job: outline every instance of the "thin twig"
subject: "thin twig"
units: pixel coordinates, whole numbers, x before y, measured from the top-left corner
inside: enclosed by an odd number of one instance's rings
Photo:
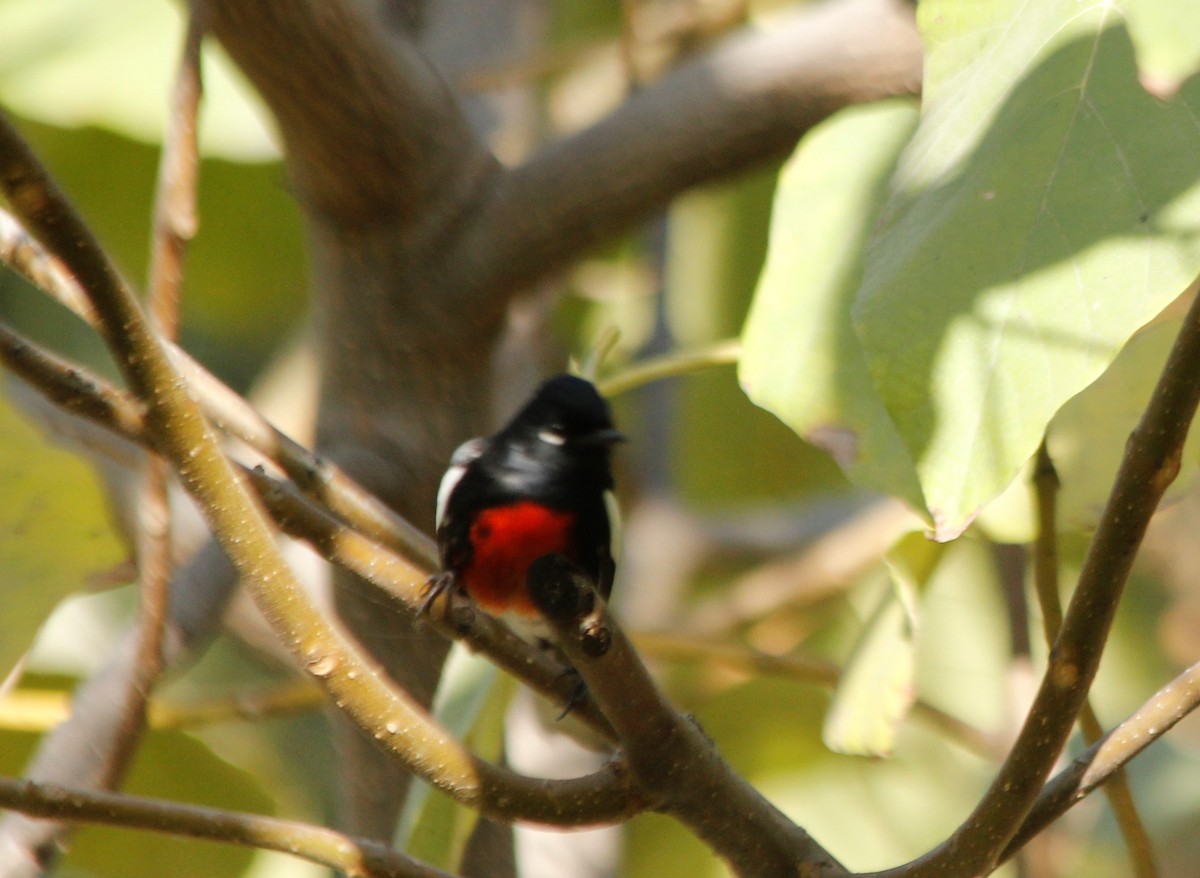
[[[376,841],[357,838],[319,826],[289,820],[127,795],[101,792],[0,777],[0,806],[38,817],[140,829],[287,853],[359,878],[453,878],[449,874],[417,862]]]
[[[1038,527],[1034,548],[1034,584],[1042,615],[1046,644],[1054,644],[1062,625],[1062,611],[1059,586],[1057,500],[1060,482],[1044,439],[1037,450],[1034,477]],[[1138,878],[1154,878],[1158,875],[1152,843],[1135,803],[1125,770],[1121,769],[1113,773],[1103,788],[1127,848],[1134,875]],[[1086,744],[1093,745],[1103,737],[1103,729],[1089,698],[1084,704],[1079,717],[1080,728]]]
[[[630,636],[639,653],[647,658],[693,664],[708,661],[749,674],[769,675],[829,687],[835,687],[842,677],[842,669],[834,663],[802,656],[777,656],[742,647],[726,645],[709,638],[658,633],[637,633]],[[997,738],[919,698],[912,706],[913,716],[919,717],[965,749],[981,757],[995,757],[1000,751],[1000,743]]]
[[[600,381],[597,386],[603,395],[612,397],[649,383],[666,378],[686,374],[715,366],[736,364],[741,352],[740,339],[728,339],[693,350],[672,353],[630,365]]]
[[[1026,843],[1074,805],[1110,779],[1113,775],[1172,728],[1182,719],[1200,706],[1200,663],[1189,668],[1145,701],[1139,709],[1076,759],[1046,785],[1020,828],[1005,848],[998,861],[1002,862],[1012,856]]]
[[[543,781],[519,775],[478,759],[447,734],[410,694],[394,687],[344,634],[333,627],[308,597],[281,556],[260,507],[225,455],[138,305],[88,229],[9,122],[0,119],[0,184],[15,212],[50,251],[57,253],[86,291],[102,320],[103,335],[131,390],[146,404],[149,432],[203,512],[215,536],[281,640],[301,664],[324,687],[339,708],[403,764],[463,804],[504,819],[571,825],[617,820],[640,809],[615,764],[586,777],[561,781]]]
[[[557,556],[547,556],[530,569],[529,581],[534,600],[552,627],[556,642],[579,673],[617,733],[634,782],[654,809],[673,815],[726,859],[738,875],[762,878],[803,875],[812,878],[845,875],[847,871],[808,834],[785,817],[721,759],[714,745],[693,720],[675,711],[653,681],[634,648],[581,573]]]
[[[1200,301],[1198,297],[1189,310],[1146,410],[1129,439],[1121,466],[1087,555],[1039,689],[1022,730],[993,783],[971,815],[947,841],[913,863],[875,874],[892,878],[929,878],[933,876],[985,874],[990,871],[1026,818],[1071,731],[1099,665],[1120,598],[1148,524],[1166,488],[1178,474],[1183,446],[1200,398]]]
[[[149,312],[162,337],[174,340],[178,333],[180,291],[186,242],[195,232],[195,196],[197,159],[196,120],[201,90],[199,53],[202,30],[195,14],[191,14],[186,31],[160,166],[155,203],[149,290]],[[171,520],[169,493],[169,469],[162,459],[151,454],[144,464],[136,505],[136,556],[139,576],[138,649],[122,710],[123,716],[107,754],[104,788],[118,786],[145,727],[147,701],[164,668],[163,643],[169,609],[169,586],[172,569]]]
[[[338,518],[309,498],[258,470],[239,465],[242,475],[256,491],[272,518],[288,535],[308,542],[328,561],[350,571],[380,589],[380,604],[398,601],[414,612],[424,607],[424,585],[435,568],[421,564],[348,527]],[[0,360],[51,400],[152,451],[156,450],[146,429],[144,411],[131,396],[84,369],[52,354],[0,323]],[[440,602],[423,619],[448,638],[459,639],[538,691],[562,705],[576,701],[572,712],[609,740],[613,734],[604,719],[586,699],[580,703],[572,681],[545,651],[535,649],[486,614],[471,613],[468,618],[437,612]]]

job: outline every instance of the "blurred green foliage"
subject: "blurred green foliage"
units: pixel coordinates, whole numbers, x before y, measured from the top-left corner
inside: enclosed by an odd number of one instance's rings
[[[1184,121],[1197,106],[1196,49],[1163,21],[1169,3],[1133,0],[1100,6],[1067,23],[1070,4],[1055,1],[1019,19],[1015,4],[921,3],[931,62],[924,110],[904,101],[844,111],[810,134],[787,164],[685,195],[664,222],[590,255],[554,321],[563,352],[579,353],[608,325],[624,332],[610,366],[741,335],[745,352],[739,373],[719,368],[617,399],[622,426],[634,436],[630,481],[665,489],[700,528],[765,519],[785,526],[757,539],[714,539],[674,609],[684,619],[693,596],[720,597],[758,564],[797,552],[871,488],[901,497],[954,533],[1009,483],[1052,418],[1052,452],[1062,460],[1068,525],[1086,529],[1111,477],[1114,459],[1176,326],[1167,318],[1137,337],[1132,334],[1180,292],[1197,267],[1195,137]],[[918,855],[954,829],[991,778],[995,765],[904,709],[914,696],[1001,737],[1011,732],[1020,681],[990,541],[1030,538],[1028,490],[1022,481],[964,538],[936,551],[928,569],[903,572],[904,613],[871,624],[882,595],[899,594],[882,561],[803,612],[791,608],[723,630],[713,641],[826,659],[847,666],[849,683],[836,695],[811,683],[732,671],[714,661],[656,667],[677,704],[694,715],[733,765],[854,869],[884,867]],[[0,0],[0,99],[22,115],[22,128],[133,282],[144,279],[159,136],[179,18],[159,0],[126,4]],[[302,223],[280,165],[265,160],[264,125],[232,122],[219,84],[200,177],[200,234],[189,254],[183,323],[184,346],[237,387],[247,387],[283,337],[304,321]],[[58,599],[121,555],[118,539],[104,530],[100,498],[41,479],[43,474],[89,483],[0,409],[0,559],[5,573],[0,675],[33,638],[36,626]],[[140,755],[130,789],[167,798],[324,820],[330,805],[331,744],[319,715],[152,735]],[[1104,721],[1118,721],[1172,673],[1155,630],[1169,603],[1156,570],[1141,570],[1121,611],[1095,694]],[[255,875],[246,851],[91,828],[82,832],[63,874],[152,875]],[[1188,741],[1157,746],[1134,766],[1134,790],[1170,863],[1197,849],[1195,788],[1200,751]],[[631,822],[622,874],[663,878],[727,874],[706,849],[670,818],[648,814]],[[1,318],[89,365],[105,358],[91,331],[6,275],[0,278]],[[1093,801],[1055,835],[1061,874],[1105,878],[1128,872],[1111,822]],[[167,693],[181,699],[277,685],[286,677],[224,638]],[[625,4],[559,0],[546,29],[555,45],[617,38]],[[822,738],[831,703],[849,707],[852,732],[892,755],[875,761],[831,753]],[[436,803],[414,820],[447,820],[443,835],[422,837],[428,855],[449,861],[460,838]],[[0,771],[18,773],[33,735],[0,730]],[[11,517],[39,514],[55,528],[55,552],[19,535]],[[1171,104],[1142,93],[1137,74],[1183,79]],[[9,558],[18,549],[56,564],[54,571],[21,576]],[[1087,541],[1076,534],[1063,542],[1064,582],[1068,589]],[[1105,132],[1127,137],[1131,166],[1119,170]],[[854,714],[885,688],[895,709]],[[495,703],[473,705],[494,727]],[[1034,663],[1044,658],[1033,611]],[[70,684],[31,677],[26,686]],[[1080,72],[1089,45],[1096,66]]]

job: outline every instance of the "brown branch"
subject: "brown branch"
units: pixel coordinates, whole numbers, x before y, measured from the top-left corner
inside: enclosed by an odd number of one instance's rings
[[[283,4],[221,0],[194,0],[204,11],[209,28],[272,109],[282,135],[297,194],[310,212],[344,231],[398,220],[432,229],[453,218],[438,211],[437,205],[452,205],[496,167],[494,160],[472,133],[445,83],[405,33],[385,14],[383,5],[305,0]]]
[[[1161,689],[1133,714],[1073,761],[1069,767],[1047,783],[1030,812],[999,858],[999,863],[1013,856],[1023,845],[1119,771],[1134,758],[1200,706],[1200,664],[1192,666]]]
[[[196,120],[200,94],[200,45],[202,29],[193,15],[187,27],[160,167],[152,243],[149,304],[152,318],[163,337],[174,339],[178,333],[180,288],[186,243],[195,231],[195,196],[197,165]],[[164,461],[152,455],[146,459],[136,502],[137,521],[136,556],[139,576],[138,649],[123,706],[122,728],[112,741],[105,788],[119,785],[145,727],[147,701],[164,669],[163,643],[168,615],[172,557],[169,471]]]
[[[570,825],[615,820],[639,808],[623,784],[619,766],[610,765],[590,776],[567,781],[542,781],[514,774],[477,759],[450,738],[408,693],[391,686],[344,635],[331,626],[309,599],[280,555],[262,510],[225,456],[144,315],[84,224],[6,119],[0,122],[0,185],[17,213],[46,246],[59,256],[83,286],[100,316],[106,340],[132,391],[147,405],[147,430],[199,505],[217,539],[280,638],[306,670],[323,685],[337,706],[406,766],[464,804],[498,818]]]
[[[1005,764],[972,814],[947,841],[913,863],[875,874],[889,878],[984,874],[991,870],[1027,816],[1068,737],[1093,681],[1132,564],[1151,518],[1165,490],[1178,473],[1183,445],[1200,399],[1200,304],[1200,297],[1190,307],[1147,409],[1130,437],[1113,488],[1092,541],[1040,687],[1024,725]]]
[[[87,680],[74,693],[69,718],[40,740],[37,754],[25,770],[28,777],[39,782],[69,784],[77,786],[99,786],[112,761],[108,756],[122,732],[121,711],[117,709],[128,689],[129,682],[137,673],[136,662],[138,631],[130,630],[110,655],[102,669]],[[172,583],[168,633],[164,643],[164,659],[168,665],[177,665],[216,629],[237,580],[227,559],[214,543],[209,543],[178,571]],[[55,824],[12,812],[0,821],[0,873],[9,878],[35,878],[43,873],[38,861],[57,852]]]
[[[319,826],[282,819],[128,795],[101,792],[0,777],[0,806],[35,817],[133,828],[287,853],[358,878],[451,878],[448,873],[425,866],[377,842],[356,838]]]
[[[212,424],[274,462],[304,491],[362,533],[432,569],[438,564],[437,551],[431,539],[361,486],[335,464],[314,454],[267,421],[252,405],[170,340],[163,340],[168,352]],[[0,209],[0,257],[42,291],[97,329],[97,318],[82,290],[60,261],[34,240],[14,217]],[[23,375],[53,401],[92,420],[109,425],[135,441],[143,427],[140,413],[136,422],[114,423],[112,388],[107,383],[91,379],[86,372],[59,359],[59,365],[50,367],[69,374],[41,382],[37,374],[47,374],[40,366]],[[57,358],[30,345],[28,341],[4,329],[11,341],[11,350],[23,349],[54,362]],[[74,373],[87,386],[75,388],[69,376]],[[17,364],[24,354],[14,353],[12,369],[22,371]]]
[[[424,585],[435,569],[422,557],[413,559],[379,543],[377,534],[364,534],[351,529],[329,510],[260,471],[242,467],[242,474],[254,488],[274,521],[290,536],[310,543],[327,561],[356,574],[379,589],[379,602],[394,609],[402,606],[412,613],[424,606]],[[0,323],[0,360],[51,400],[151,451],[155,450],[146,429],[143,409],[132,397],[76,365],[43,350],[36,344]],[[451,611],[438,613],[439,602],[424,619],[446,637],[461,640],[527,684],[563,706],[574,698],[573,684],[554,660],[514,635],[508,628],[485,614],[473,613],[469,607],[457,606]],[[613,734],[602,715],[586,702],[574,705],[573,712],[610,741]],[[405,624],[398,614],[396,624]]]
[[[1063,617],[1059,588],[1057,500],[1060,483],[1044,439],[1038,449],[1033,477],[1038,521],[1038,528],[1034,546],[1034,584],[1042,615],[1046,643],[1052,645],[1058,637]],[[1133,874],[1139,878],[1154,878],[1158,875],[1152,843],[1136,806],[1124,769],[1115,772],[1105,785],[1104,790],[1129,853]],[[1079,716],[1080,729],[1087,744],[1096,744],[1103,736],[1103,729],[1089,698],[1084,704]]]
[[[803,6],[797,13],[767,30],[732,36],[707,55],[682,66],[655,83],[638,91],[612,114],[589,129],[545,147],[522,166],[502,175],[488,198],[476,211],[470,230],[457,245],[450,263],[470,270],[480,298],[498,289],[518,289],[574,258],[597,243],[630,228],[688,188],[785,156],[808,129],[843,107],[891,96],[915,94],[920,85],[922,52],[911,5],[901,0],[829,0]]]
[[[677,712],[661,693],[630,643],[592,587],[578,570],[558,556],[546,556],[531,568],[529,578],[533,598],[554,629],[556,642],[577,670],[618,735],[633,782],[650,807],[678,818],[731,864],[737,874],[757,878],[838,876],[848,873],[804,831],[791,822],[721,759],[714,745],[693,720]]]

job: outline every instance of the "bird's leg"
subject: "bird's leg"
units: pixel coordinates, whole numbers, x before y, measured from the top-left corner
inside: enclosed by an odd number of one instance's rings
[[[589,696],[588,686],[574,666],[567,664],[558,679],[575,678],[567,697],[565,705],[561,713],[556,717],[556,721],[560,721],[567,717],[575,707],[585,703]]]
[[[432,605],[440,596],[445,595],[449,601],[450,594],[458,587],[453,573],[449,571],[443,571],[432,575],[426,581],[421,592],[422,602],[417,613],[418,618],[427,615]]]

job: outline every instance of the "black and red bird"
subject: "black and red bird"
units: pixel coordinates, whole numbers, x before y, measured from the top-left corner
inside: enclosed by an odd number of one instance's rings
[[[527,570],[540,557],[555,553],[566,557],[592,579],[601,595],[607,599],[613,585],[619,528],[611,468],[612,445],[625,438],[615,429],[608,404],[587,380],[562,374],[545,382],[513,419],[494,436],[472,439],[456,449],[438,492],[436,534],[443,570],[434,589],[457,588],[485,612],[515,622],[521,633],[537,633],[539,614],[528,594]]]

